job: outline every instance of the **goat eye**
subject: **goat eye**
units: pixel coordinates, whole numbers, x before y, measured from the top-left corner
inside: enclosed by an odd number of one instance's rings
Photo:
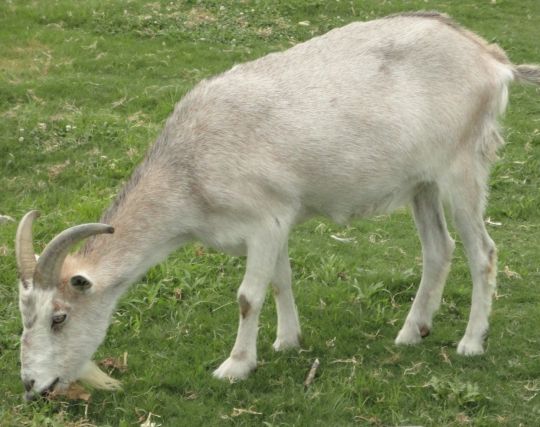
[[[54,315],[52,319],[52,326],[54,327],[59,325],[63,323],[66,319],[67,315],[65,314],[56,314],[58,315]]]

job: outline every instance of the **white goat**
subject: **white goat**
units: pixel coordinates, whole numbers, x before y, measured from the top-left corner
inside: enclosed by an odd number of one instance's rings
[[[468,255],[473,282],[472,305],[468,326],[457,350],[460,355],[482,354],[496,275],[496,249],[482,222],[489,166],[502,142],[496,118],[507,106],[507,86],[514,79],[540,84],[540,66],[512,64],[501,49],[453,23],[446,15],[428,12],[397,15],[365,23],[353,23],[291,48],[242,65],[199,84],[177,104],[158,139],[99,224],[85,224],[68,229],[53,239],[37,262],[33,255],[31,224],[37,213],[32,210],[20,222],[16,240],[20,285],[20,305],[24,326],[21,349],[22,375],[28,398],[64,387],[79,378],[92,379],[97,386],[113,388],[118,385],[89,361],[104,337],[118,299],[138,277],[180,245],[196,240],[233,254],[247,255],[246,271],[238,292],[240,315],[238,334],[230,355],[213,374],[219,378],[244,378],[255,368],[258,319],[269,282],[273,284],[278,317],[275,351],[299,346],[300,327],[291,288],[291,273],[287,248],[288,233],[295,224],[314,215],[326,215],[341,223],[349,219],[387,212],[411,202],[423,249],[423,276],[414,302],[395,343],[416,344],[431,331],[432,318],[439,305],[454,246],[445,222],[442,204],[447,201]],[[92,236],[78,253],[67,254],[76,241]]]

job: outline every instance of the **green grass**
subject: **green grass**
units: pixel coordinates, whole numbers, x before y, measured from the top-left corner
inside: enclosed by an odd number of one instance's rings
[[[470,276],[459,240],[445,295],[431,335],[419,347],[397,348],[392,343],[407,313],[421,275],[420,247],[409,212],[402,210],[390,216],[355,222],[346,228],[316,219],[295,229],[290,241],[296,295],[304,334],[302,351],[276,354],[270,349],[275,335],[274,305],[269,297],[261,317],[258,370],[246,381],[230,384],[213,379],[211,373],[227,355],[233,343],[237,325],[235,294],[245,262],[194,246],[184,248],[153,269],[122,300],[97,359],[128,353],[128,371],[112,373],[124,383],[123,393],[94,392],[90,402],[23,403],[18,358],[21,327],[17,305],[16,271],[13,245],[16,223],[0,224],[0,426],[140,425],[152,412],[153,421],[164,426],[225,425],[307,426],[352,425],[419,425],[536,426],[540,417],[540,296],[538,290],[540,275],[540,92],[537,88],[513,86],[505,123],[507,144],[492,172],[490,201],[486,216],[503,225],[488,228],[499,249],[499,277],[486,356],[471,358],[457,357],[454,347],[464,331],[470,304]],[[26,211],[37,207],[43,214],[35,228],[36,248],[39,252],[56,233],[73,224],[95,221],[156,136],[175,102],[201,79],[241,62],[278,50],[354,20],[364,20],[403,10],[436,9],[451,14],[457,21],[506,49],[514,63],[540,62],[540,4],[537,0],[457,1],[211,1],[153,2],[133,1],[0,0],[0,213],[19,219]],[[302,383],[315,357],[321,361],[317,377],[306,391]],[[330,238],[331,233],[355,238],[347,245]]]

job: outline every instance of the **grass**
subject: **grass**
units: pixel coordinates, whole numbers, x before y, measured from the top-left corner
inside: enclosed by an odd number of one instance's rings
[[[13,240],[16,222],[0,224],[0,426],[140,426],[152,413],[151,421],[164,426],[224,425],[309,426],[317,425],[534,426],[540,417],[540,314],[539,307],[540,251],[540,92],[537,88],[513,86],[509,110],[504,122],[508,142],[492,172],[490,201],[486,215],[502,225],[488,228],[499,249],[499,277],[486,356],[471,358],[457,357],[454,347],[464,331],[470,303],[470,277],[459,240],[441,310],[436,318],[432,335],[416,348],[397,348],[392,343],[408,310],[421,275],[420,247],[409,212],[402,210],[392,215],[355,222],[344,228],[319,219],[297,227],[290,241],[296,295],[304,334],[302,351],[276,354],[270,349],[276,332],[273,302],[268,300],[261,317],[258,370],[246,381],[230,384],[213,379],[210,374],[229,353],[238,323],[235,296],[245,262],[194,245],[182,249],[153,269],[122,300],[105,341],[95,358],[128,356],[128,371],[112,371],[125,384],[123,393],[93,392],[91,402],[22,403],[18,356],[20,331]],[[95,221],[156,136],[175,102],[199,80],[245,61],[286,47],[351,21],[369,19],[403,10],[435,9],[449,13],[459,22],[506,49],[514,63],[540,62],[540,4],[537,0],[433,1],[211,1],[153,2],[133,1],[1,0],[0,13],[0,213],[17,219],[34,207],[43,213],[35,229],[36,248],[39,252],[54,235],[72,224]],[[315,357],[322,362],[313,384],[305,391],[302,383]],[[332,233],[355,239],[347,244],[331,239]]]

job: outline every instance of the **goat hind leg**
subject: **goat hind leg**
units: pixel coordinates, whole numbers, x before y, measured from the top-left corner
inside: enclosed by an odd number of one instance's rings
[[[458,346],[457,353],[464,355],[478,355],[484,352],[483,343],[489,327],[489,315],[491,310],[492,298],[496,284],[496,246],[486,231],[482,216],[482,210],[477,207],[473,209],[461,207],[454,212],[455,221],[466,251],[473,284],[471,308],[468,324],[465,333]]]
[[[435,183],[426,183],[420,187],[413,201],[413,212],[422,245],[423,259],[423,272],[421,282],[412,306],[404,324],[394,343],[409,345],[415,344],[430,333],[433,315],[440,305],[442,294],[450,266],[452,255],[455,245],[448,232],[438,188]]]

